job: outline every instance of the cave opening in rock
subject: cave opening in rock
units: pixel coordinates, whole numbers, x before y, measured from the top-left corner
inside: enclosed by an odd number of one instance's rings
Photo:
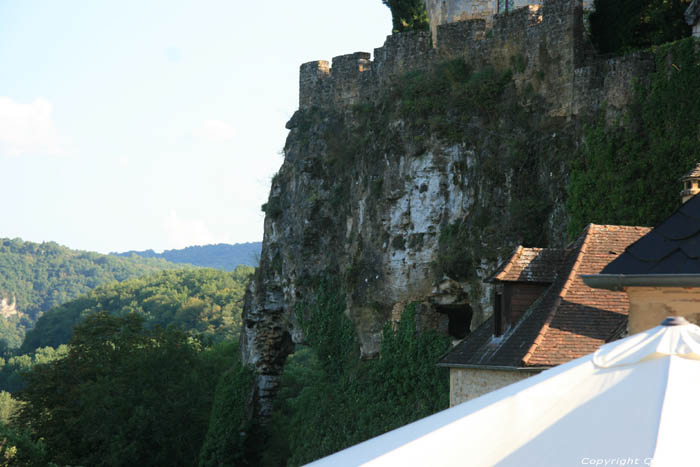
[[[470,328],[473,315],[473,311],[468,303],[461,304],[436,306],[436,311],[447,315],[448,319],[448,334],[454,338],[461,339],[467,336],[470,332]]]

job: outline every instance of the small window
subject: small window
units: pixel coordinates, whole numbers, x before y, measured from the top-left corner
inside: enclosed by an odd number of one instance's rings
[[[498,11],[499,13],[503,13],[508,11],[512,11],[514,8],[514,1],[516,0],[498,0]]]
[[[689,181],[687,181],[685,185],[686,185],[686,189],[689,190],[691,189],[691,182]]]
[[[494,292],[494,326],[495,324],[494,335],[499,336],[503,334],[503,321],[502,298],[502,294],[498,292]]]

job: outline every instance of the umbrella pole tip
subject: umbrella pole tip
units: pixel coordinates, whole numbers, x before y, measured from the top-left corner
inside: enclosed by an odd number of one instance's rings
[[[678,316],[669,316],[662,321],[661,326],[672,326],[685,325],[690,324],[684,317]]]

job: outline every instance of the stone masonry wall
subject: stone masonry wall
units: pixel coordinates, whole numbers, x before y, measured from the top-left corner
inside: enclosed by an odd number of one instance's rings
[[[647,75],[654,64],[649,55],[641,53],[616,58],[603,58],[588,54],[583,20],[585,6],[592,0],[545,0],[540,4],[531,4],[507,13],[480,18],[437,24],[434,36],[437,46],[433,46],[430,32],[409,32],[388,36],[384,46],[374,50],[374,61],[366,51],[334,57],[330,67],[328,61],[316,61],[303,64],[300,70],[300,109],[318,108],[340,108],[373,101],[379,90],[390,84],[395,77],[409,71],[429,68],[436,62],[461,58],[476,69],[490,67],[500,70],[511,69],[519,92],[539,94],[548,102],[551,116],[593,115],[606,103],[610,118],[615,118],[632,93],[635,82]],[[430,6],[447,20],[456,18],[462,1],[450,2],[449,7],[437,0],[428,0]]]
[[[450,407],[454,406],[514,383],[541,372],[537,370],[529,371],[525,370],[517,371],[486,369],[458,368],[450,368]]]
[[[581,65],[583,60],[583,29],[581,0],[545,0],[543,5],[530,5],[508,13],[495,15],[488,30],[486,19],[473,19],[439,25],[436,32],[437,47],[433,49],[430,33],[422,32],[395,34],[388,37],[383,47],[374,50],[374,61],[369,60],[369,53],[357,53],[335,57],[330,68],[325,60],[302,64],[300,74],[300,110],[315,106],[336,108],[373,100],[378,88],[385,86],[394,77],[405,72],[429,67],[437,61],[462,58],[475,68],[491,67],[512,70],[519,89],[530,88],[550,101],[553,115],[571,115],[575,68]]]
[[[583,66],[576,69],[574,73],[574,92],[572,104],[572,114],[590,113],[590,109],[598,109],[605,105],[607,123],[612,123],[621,116],[626,106],[632,97],[635,83],[643,84],[647,82],[649,74],[655,70],[655,63],[652,54],[647,52],[637,52],[614,58],[604,57],[590,57]]]

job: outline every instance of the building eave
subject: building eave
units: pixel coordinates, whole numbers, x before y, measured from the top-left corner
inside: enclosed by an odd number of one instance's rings
[[[526,372],[543,371],[553,367],[551,366],[533,366],[517,367],[509,366],[487,365],[469,364],[447,363],[441,363],[443,362],[437,364],[438,367],[468,369],[493,370],[501,371]]]
[[[605,289],[615,291],[623,291],[627,288],[632,287],[662,287],[669,288],[673,287],[682,288],[687,288],[700,287],[700,274],[580,274],[581,278],[586,285],[592,288]]]

